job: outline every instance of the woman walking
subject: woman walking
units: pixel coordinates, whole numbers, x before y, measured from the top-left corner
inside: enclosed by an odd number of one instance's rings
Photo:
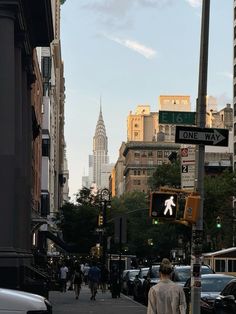
[[[80,265],[76,265],[73,277],[73,282],[75,294],[76,299],[78,299],[80,294],[81,287],[82,281],[82,273]]]
[[[163,259],[159,269],[160,277],[160,281],[155,285],[150,288],[148,296],[148,303],[147,314],[182,314],[186,313],[186,304],[184,292],[182,287],[172,281],[171,280],[171,276],[173,269],[172,265],[167,258]]]

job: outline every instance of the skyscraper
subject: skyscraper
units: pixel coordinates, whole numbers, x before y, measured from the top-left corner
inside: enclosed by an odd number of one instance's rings
[[[98,188],[108,187],[109,176],[111,172],[113,166],[109,165],[108,148],[108,139],[107,139],[105,126],[102,113],[102,109],[100,105],[100,112],[95,131],[95,134],[93,138],[93,183],[95,183],[96,184]],[[109,172],[108,168],[111,168]]]

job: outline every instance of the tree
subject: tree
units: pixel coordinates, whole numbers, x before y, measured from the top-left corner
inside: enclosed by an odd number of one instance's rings
[[[232,245],[233,231],[232,227],[234,218],[233,215],[233,196],[236,195],[236,172],[224,171],[222,174],[214,176],[205,176],[205,193],[203,218],[204,222],[205,239],[205,243],[210,241],[212,246],[206,246],[205,249],[219,249],[223,247],[228,247]],[[221,228],[217,228],[216,223],[217,216],[221,218]]]
[[[98,235],[94,232],[97,227],[97,220],[99,209],[98,205],[96,198],[91,193],[90,189],[83,188],[77,195],[77,204],[69,203],[64,204],[61,209],[61,219],[60,228],[61,228],[64,240],[68,243],[72,243],[76,245],[78,253],[88,253],[92,247],[98,242]]]
[[[154,191],[160,188],[160,186],[167,186],[176,188],[180,188],[181,187],[181,183],[180,164],[178,159],[174,162],[169,164],[165,164],[157,166],[157,167],[151,178],[150,178],[148,183],[152,191]]]

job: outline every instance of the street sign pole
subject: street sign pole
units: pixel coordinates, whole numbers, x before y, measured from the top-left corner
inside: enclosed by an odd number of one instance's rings
[[[203,231],[203,212],[204,190],[204,168],[205,146],[203,143],[196,146],[196,154],[195,191],[199,193],[200,197],[200,202],[199,217],[195,226],[194,223],[192,228],[191,269],[191,314],[200,314],[201,279],[201,265],[202,247],[203,241],[202,237]],[[197,127],[204,128],[206,123],[206,107],[207,85],[208,50],[209,34],[210,0],[202,0],[202,14],[201,33],[200,52],[199,75],[198,89],[197,110],[196,109],[197,117]]]

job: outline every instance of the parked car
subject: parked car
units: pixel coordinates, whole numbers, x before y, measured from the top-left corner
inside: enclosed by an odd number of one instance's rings
[[[186,282],[191,276],[191,266],[189,265],[175,265],[174,270],[173,276],[173,280],[182,286],[184,286]],[[215,272],[207,265],[202,265],[201,268],[201,274],[212,274]]]
[[[213,309],[214,303],[216,299],[227,284],[230,281],[235,277],[231,275],[219,274],[203,274],[201,277],[201,287],[201,314],[209,313],[213,313]],[[191,278],[189,278],[185,284],[184,288],[187,304],[188,306],[191,298]]]
[[[149,269],[146,276],[144,277],[143,288],[143,301],[146,306],[148,303],[148,293],[150,289],[153,285],[157,284],[160,278],[159,275],[159,271],[160,265],[152,265]]]
[[[122,292],[128,295],[133,295],[133,289],[135,276],[139,273],[139,269],[131,269],[126,272],[122,279],[122,283],[121,288]]]
[[[144,294],[143,299],[145,304],[147,305],[148,301],[148,294],[151,287],[156,284],[159,280],[159,269],[160,265],[152,265],[149,269],[149,270],[145,279],[143,283],[143,288]],[[172,279],[174,281],[182,286],[183,286],[191,275],[191,266],[189,265],[176,265],[173,270]],[[214,273],[212,269],[210,267],[206,265],[202,265],[201,269],[201,273],[204,274],[208,274]]]
[[[4,314],[8,313],[9,314],[25,314],[29,313],[34,314],[34,313],[47,314],[52,314],[52,306],[50,302],[46,298],[42,296],[30,293],[17,290],[8,289],[0,288],[0,313]]]
[[[227,314],[236,313],[236,278],[234,278],[226,284],[226,285],[219,295],[219,296],[216,297],[214,305],[214,314]]]
[[[138,274],[136,275],[134,280],[133,295],[134,300],[139,301],[143,301],[144,297],[143,287],[143,283],[149,269],[148,267],[145,267],[140,269]]]

